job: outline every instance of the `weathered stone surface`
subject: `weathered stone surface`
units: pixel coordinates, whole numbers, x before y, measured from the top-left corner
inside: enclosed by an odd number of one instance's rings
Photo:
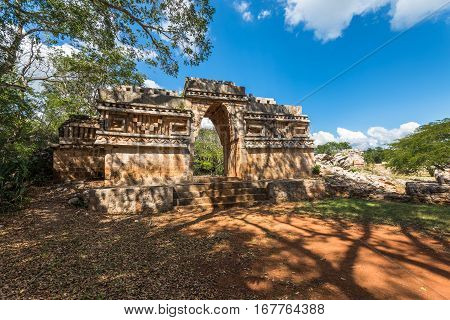
[[[450,184],[442,184],[431,182],[406,182],[406,194],[412,197],[413,200],[421,202],[431,203],[435,203],[450,204]]]
[[[268,182],[267,187],[267,191],[269,200],[275,203],[289,202],[294,201],[306,200],[319,199],[324,197],[327,195],[325,181],[321,179],[303,179],[301,180],[282,180],[272,181]]]
[[[339,153],[335,155],[334,160],[333,159],[334,164],[343,168],[360,167],[364,167],[365,163],[362,152],[358,150],[346,150],[344,151]]]
[[[412,197],[408,195],[399,193],[386,193],[388,194],[384,194],[383,199],[386,200],[391,201],[408,202],[412,201]]]
[[[69,146],[71,147],[66,147],[54,149],[53,154],[53,167],[56,179],[60,181],[93,180],[104,178],[105,162],[105,152],[103,148],[92,146]]]
[[[353,167],[357,168],[364,167],[365,163],[363,156],[363,152],[358,150],[350,149],[348,150],[344,150],[338,153],[333,156],[325,154],[319,154],[315,156],[316,161],[322,164],[327,165],[331,165],[338,166],[345,169],[353,168]]]
[[[152,186],[150,187],[126,187],[93,189],[85,191],[82,196],[89,209],[93,211],[101,212],[111,214],[129,214],[156,213],[168,211],[173,208],[173,187],[163,186]]]
[[[444,170],[438,169],[437,168],[434,172],[434,176],[439,184],[450,184],[450,168],[445,168]]]

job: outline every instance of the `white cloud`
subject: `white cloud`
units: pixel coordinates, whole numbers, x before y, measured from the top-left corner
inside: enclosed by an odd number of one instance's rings
[[[35,91],[39,92],[43,90],[42,81],[54,75],[55,70],[50,59],[50,55],[60,52],[65,55],[71,55],[79,50],[69,44],[65,43],[61,45],[49,46],[43,43],[38,43],[33,38],[26,36],[21,44],[17,63],[17,67],[24,75],[28,80],[30,85]]]
[[[247,22],[249,22],[253,20],[253,16],[249,9],[250,9],[250,3],[246,1],[242,1],[238,2],[234,2],[234,6],[235,10],[241,14],[243,20]]]
[[[253,14],[252,16],[251,12],[247,11],[243,13],[242,16],[243,20],[247,22],[249,22],[253,20]]]
[[[250,3],[245,1],[240,1],[242,2],[235,2],[234,5],[235,8],[238,12],[243,13],[247,11],[250,7]]]
[[[390,13],[392,17],[391,22],[391,27],[395,30],[401,30],[407,28],[411,26],[425,17],[431,14],[435,11],[439,9],[444,10],[450,10],[450,5],[447,0],[396,0],[392,1]]]
[[[355,148],[363,150],[370,148],[382,146],[386,145],[411,133],[419,127],[419,124],[415,122],[409,122],[399,126],[399,128],[389,129],[382,127],[370,127],[365,135],[362,131],[354,131],[343,128],[337,128],[337,136],[334,136],[332,133],[321,131],[311,134],[314,140],[316,145],[321,145],[331,141],[342,142],[348,142]]]
[[[316,145],[321,145],[330,142],[336,141],[336,139],[333,134],[324,131],[320,131],[316,133],[311,134],[313,135],[312,136]]]
[[[149,79],[146,79],[143,84],[144,87],[149,88],[161,88],[160,85],[153,80]]]
[[[266,18],[270,16],[271,15],[271,11],[269,10],[261,10],[257,17],[258,20],[261,20]]]
[[[201,128],[205,128],[210,129],[214,128],[214,126],[212,122],[209,118],[203,118],[201,122]]]
[[[303,23],[305,29],[309,30],[313,30],[315,37],[325,42],[340,37],[343,30],[349,26],[354,16],[361,16],[370,12],[374,12],[385,6],[390,5],[391,27],[396,30],[400,30],[409,27],[419,21],[445,4],[449,0],[342,0],[338,1],[332,0],[285,0],[283,3],[285,11],[285,22],[291,28]],[[440,9],[449,9],[450,5],[445,7]]]

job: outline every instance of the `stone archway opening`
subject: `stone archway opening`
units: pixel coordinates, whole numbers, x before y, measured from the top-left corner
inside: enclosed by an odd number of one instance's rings
[[[194,144],[193,170],[195,176],[224,176],[226,177],[231,175],[230,165],[233,161],[230,159],[231,139],[231,131],[229,117],[226,107],[220,104],[215,105],[211,105],[205,113],[202,119],[202,124],[200,128]]]

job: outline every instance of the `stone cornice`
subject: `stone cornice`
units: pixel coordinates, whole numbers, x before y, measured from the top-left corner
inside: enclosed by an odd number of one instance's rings
[[[97,110],[102,110],[127,113],[142,114],[160,115],[181,117],[192,118],[192,111],[190,110],[170,108],[153,106],[154,105],[138,104],[127,104],[119,103],[121,104],[109,103],[102,103],[97,106]]]
[[[188,137],[173,137],[150,135],[135,135],[125,134],[121,135],[117,133],[112,134],[109,132],[101,132],[97,134],[97,138],[94,145],[130,146],[152,147],[175,148],[189,148],[190,138]]]
[[[251,112],[245,112],[244,117],[245,120],[259,120],[272,121],[274,120],[279,121],[300,122],[309,123],[310,121],[306,115],[294,116],[296,115],[281,113],[273,113]]]
[[[250,149],[275,148],[274,149],[290,148],[289,149],[295,148],[298,149],[310,149],[314,148],[313,141],[310,139],[297,139],[275,138],[257,138],[259,139],[251,138],[245,138],[244,142],[245,148]]]

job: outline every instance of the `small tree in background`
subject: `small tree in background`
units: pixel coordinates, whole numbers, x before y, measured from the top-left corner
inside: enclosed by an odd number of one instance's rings
[[[315,153],[318,154],[325,154],[332,155],[332,156],[339,152],[343,150],[350,149],[352,149],[351,145],[347,142],[328,142],[328,143],[321,145],[317,146],[315,149]]]
[[[386,151],[387,161],[387,165],[395,171],[400,173],[409,174],[418,172],[419,170],[426,169],[430,172],[435,168],[443,169],[450,164],[450,118],[445,119],[429,123],[420,127],[413,133],[391,144],[389,149]]]
[[[386,160],[386,149],[384,149],[380,147],[375,147],[377,148],[370,148],[364,151],[363,155],[364,159],[367,164],[380,164]]]
[[[224,171],[223,150],[219,137],[217,133],[214,129],[210,129],[202,128],[199,133],[194,145],[194,175],[223,175]]]

